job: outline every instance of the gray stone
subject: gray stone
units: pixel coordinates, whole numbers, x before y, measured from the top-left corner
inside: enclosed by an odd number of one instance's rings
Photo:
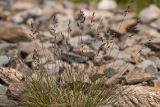
[[[10,68],[0,68],[0,77],[1,79],[4,83],[9,85],[11,83],[16,82],[20,82],[24,77],[22,73],[14,69]]]
[[[37,59],[41,59],[41,58],[46,60],[49,61],[53,61],[55,57],[53,55],[50,50],[45,47],[44,47],[43,43],[41,43],[38,41],[33,41],[31,42],[21,42],[19,45],[19,49],[21,56],[23,59],[27,58],[28,55],[30,55],[28,59],[28,61],[32,61],[33,54],[37,57],[39,58]]]
[[[4,86],[0,84],[0,96],[5,95],[6,95],[7,87]]]
[[[0,56],[0,67],[2,67],[4,65],[8,64],[10,60],[7,56]]]
[[[73,52],[78,54],[84,56],[91,58],[95,56],[96,52],[89,47],[88,45],[84,45],[83,47],[79,48],[73,49]]]
[[[141,83],[146,81],[150,81],[155,79],[157,78],[153,75],[148,73],[144,73],[146,72],[141,68],[136,67],[136,68],[128,73],[125,78],[126,82],[126,84],[132,85],[133,84]]]
[[[126,71],[129,70],[130,71],[134,69],[134,65],[133,65],[130,63],[128,63],[123,60],[117,60],[115,61],[110,63],[106,65],[106,68],[109,68],[110,67],[115,69],[120,72]]]
[[[155,5],[150,5],[150,6],[141,11],[139,16],[142,22],[148,23],[149,22],[159,18],[160,16],[160,9]]]
[[[160,19],[159,19],[155,21],[150,24],[150,26],[157,29],[158,30],[160,30]]]
[[[0,40],[4,40],[8,42],[15,43],[22,41],[28,42],[26,41],[31,41],[31,37],[28,35],[29,31],[29,29],[27,27],[13,24],[12,23],[0,21],[0,33],[1,37],[0,35]]]
[[[159,107],[160,103],[159,104],[160,96],[160,91],[154,87],[144,86],[137,86],[134,85],[130,86],[124,86],[123,88],[124,90],[122,92],[121,96],[120,96],[118,101],[115,105],[114,107]]]
[[[79,36],[73,37],[69,39],[69,44],[73,47],[79,47],[79,46],[82,42],[85,43],[94,39],[92,37],[88,35],[83,35],[85,36]]]
[[[17,24],[19,24],[23,23],[24,19],[24,18],[19,15],[16,15],[12,17],[12,21]]]
[[[64,60],[71,63],[76,62],[83,63],[85,62],[90,58],[83,56],[70,52],[62,52],[60,55],[62,60]]]
[[[110,78],[111,77],[118,73],[118,71],[113,68],[109,67],[110,68],[106,68],[104,71],[105,76]]]
[[[117,4],[116,4],[115,0],[101,0],[98,5],[98,9],[103,10],[113,11],[117,8]]]
[[[112,77],[111,75],[111,79],[110,77],[106,82],[107,85],[113,85],[118,83],[122,80],[123,76],[124,75],[128,72],[126,71],[130,71],[134,69],[134,66],[132,64],[124,62],[123,60],[116,60],[116,61],[106,65],[106,68],[114,68],[116,71]]]
[[[10,44],[3,41],[0,41],[0,49],[4,49],[9,47],[10,45]]]
[[[17,107],[18,103],[16,101],[10,100],[8,99],[6,94],[7,90],[7,87],[4,86],[0,84],[0,107]]]
[[[105,55],[105,57],[111,57],[115,59],[123,60],[127,61],[131,60],[131,55],[126,53],[127,52],[120,51],[117,49],[111,49],[110,51],[109,49]]]
[[[12,49],[14,50],[8,50],[8,52],[6,54],[8,58],[12,61],[13,59],[18,58],[18,50],[16,49]]]
[[[96,50],[100,48],[99,47],[103,44],[103,42],[99,40],[95,40],[91,42],[90,46],[94,49]]]
[[[104,52],[102,51],[101,51],[94,57],[93,61],[95,64],[99,64],[103,63],[104,55],[103,56]]]
[[[37,17],[41,17],[39,16],[46,14],[44,13],[43,13],[42,9],[40,7],[34,7],[36,8],[32,8],[25,11],[22,11],[19,15],[25,19],[29,18],[28,17],[28,15],[34,16]],[[45,9],[46,8],[43,9],[44,11]]]
[[[14,99],[15,100],[20,100],[25,89],[25,84],[21,82],[22,83],[11,83],[8,88],[7,92],[7,96],[8,96]]]
[[[152,74],[154,74],[158,72],[156,65],[153,61],[149,60],[146,60],[144,61],[140,64],[138,66],[143,68],[145,71],[146,72]]]
[[[149,56],[149,60],[153,61],[159,70],[160,68],[160,58],[159,58],[155,56],[151,56],[150,58]]]

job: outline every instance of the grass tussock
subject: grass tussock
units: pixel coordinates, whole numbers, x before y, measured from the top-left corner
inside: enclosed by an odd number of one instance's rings
[[[108,87],[104,85],[104,81],[105,79],[103,77],[95,80],[92,79],[92,81],[87,80],[87,79],[84,72],[78,73],[74,73],[76,72],[72,69],[67,69],[60,75],[58,80],[54,78],[46,73],[36,73],[36,76],[30,78],[28,81],[26,90],[24,94],[25,98],[24,99],[24,104],[28,107],[99,107],[105,105],[111,105],[115,103],[120,94],[120,88],[116,86]]]

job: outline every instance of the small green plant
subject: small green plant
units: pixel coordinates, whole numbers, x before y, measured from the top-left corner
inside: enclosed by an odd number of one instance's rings
[[[85,79],[86,79],[84,73],[76,73],[76,71],[72,69],[66,69],[60,76],[59,80],[54,79],[53,76],[49,75],[43,71],[43,73],[36,73],[36,76],[33,77],[28,80],[27,87],[25,93],[24,92],[25,97],[24,104],[28,107],[99,107],[105,105],[111,105],[115,103],[120,93],[119,89],[121,89],[116,86],[110,87],[105,86],[104,83],[103,78],[94,81],[86,82]]]
[[[64,67],[62,71],[61,70],[57,76],[51,75],[48,74],[46,70],[42,69],[43,65],[41,65],[37,66],[37,70],[33,76],[26,79],[27,84],[23,99],[23,104],[28,107],[98,107],[110,105],[115,105],[113,104],[117,102],[117,99],[122,91],[120,86],[115,85],[109,86],[105,83],[108,78],[104,76],[104,74],[97,77],[94,75],[96,75],[94,71],[93,66],[91,68],[89,64],[85,65],[90,69],[86,69],[79,68],[77,69],[69,63],[69,67]],[[103,29],[102,22],[103,20],[99,19],[98,21],[99,25],[96,29],[93,27],[95,22],[96,21],[94,16],[96,12],[93,12],[93,13],[90,18],[91,18],[90,23],[87,24],[89,29],[85,29],[90,33],[95,33],[95,35],[100,35],[101,29]],[[80,11],[80,12],[75,19],[77,26],[82,34],[86,25],[85,21],[87,20],[85,16],[83,11]],[[69,43],[67,43],[69,36],[70,38],[72,29],[70,25],[71,21],[69,20],[67,32],[68,33],[68,37],[64,37],[62,31],[59,35],[63,37],[62,43],[67,47]],[[51,30],[51,34],[56,38],[58,34],[56,32],[56,28],[58,21],[55,15],[53,18],[53,25],[50,30]],[[39,37],[39,32],[37,26],[34,26],[34,24],[31,24],[32,37],[36,37],[35,36]],[[96,53],[99,53],[99,51],[104,45],[104,44],[108,45],[110,43],[106,41],[102,46],[100,46]],[[53,53],[59,57],[61,51],[60,51]],[[35,54],[34,57],[36,57],[37,50],[35,50]],[[61,66],[63,63],[63,59],[59,58],[62,62]],[[86,74],[91,70],[90,75]],[[58,46],[55,41],[54,44]],[[39,58],[38,55],[36,59],[40,59]],[[80,38],[81,44],[82,42]],[[39,62],[39,60],[38,61],[35,62]]]

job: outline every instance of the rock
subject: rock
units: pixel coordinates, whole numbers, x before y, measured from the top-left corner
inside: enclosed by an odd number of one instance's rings
[[[98,50],[101,45],[103,45],[103,42],[99,40],[95,39],[97,40],[95,40],[90,43],[90,47],[94,49],[94,50]]]
[[[6,95],[7,87],[0,84],[0,96],[5,96]]]
[[[132,12],[128,12],[126,16],[125,15],[125,20],[124,19],[124,13],[123,15],[124,11],[123,10],[121,11],[122,10],[118,11],[118,12],[119,13],[115,14],[114,19],[116,21],[120,21],[124,20],[124,22],[126,20],[130,20],[131,18],[131,20],[135,18],[136,16],[136,14]]]
[[[128,53],[127,54],[131,55],[132,59],[134,59],[136,61],[141,59],[141,53],[138,51],[142,50],[142,46],[137,44],[136,46],[136,44],[132,46],[125,49],[124,52]]]
[[[160,30],[160,19],[159,19],[155,21],[150,24],[150,26],[158,30]]]
[[[110,68],[106,68],[104,71],[105,76],[109,78],[113,76],[119,72],[113,68],[109,67]]]
[[[0,41],[0,50],[2,50],[7,48],[11,46],[12,45],[3,41]]]
[[[158,56],[160,56],[159,54],[160,50],[160,42],[159,44],[160,38],[155,38],[153,39],[149,42],[144,43],[144,45],[148,47],[153,51],[155,51]]]
[[[9,100],[6,94],[7,91],[7,87],[4,86],[0,84],[0,106],[3,107],[15,107],[19,104],[15,101],[11,100]]]
[[[62,60],[64,60],[71,63],[76,62],[83,63],[87,61],[88,61],[88,57],[83,56],[70,52],[62,52],[60,55]]]
[[[4,83],[8,85],[15,82],[18,82],[22,81],[23,77],[22,73],[14,69],[10,68],[0,68],[0,78]]]
[[[21,42],[19,45],[19,50],[21,54],[22,59],[23,59],[29,60],[30,59],[30,61],[33,61],[34,57],[33,59],[33,54],[37,55],[36,56],[36,57],[44,59],[48,61],[54,61],[54,57],[52,53],[46,48],[45,48],[43,44],[37,41],[34,41],[30,42]],[[29,58],[27,58],[27,56],[31,58],[27,59]],[[30,53],[31,56],[28,56]]]
[[[92,58],[93,57],[94,57],[96,53],[95,52],[94,50],[90,49],[90,46],[89,48],[86,44],[85,46],[81,46],[83,47],[79,49],[80,48],[73,49],[73,53],[74,52],[80,55],[81,55]]]
[[[66,8],[73,9],[74,8],[74,4],[72,2],[64,1],[63,4],[64,8],[65,8],[68,9]]]
[[[17,24],[22,24],[24,22],[24,18],[19,15],[14,16],[12,17],[12,21]]]
[[[128,73],[125,78],[126,84],[132,85],[133,84],[141,83],[145,81],[150,81],[156,79],[156,77],[155,76],[148,73],[144,73],[146,72],[141,68],[136,67],[136,68]]]
[[[154,20],[159,18],[160,16],[160,9],[155,5],[150,5],[150,6],[141,11],[139,16],[141,21],[145,23],[147,23]]]
[[[10,49],[12,50],[8,50],[6,53],[6,55],[10,60],[11,61],[17,58],[18,58],[18,50],[16,49]]]
[[[18,58],[11,60],[9,64],[8,63],[6,67],[9,67],[15,69],[23,74],[24,78],[27,77],[29,77],[33,72],[34,71],[30,69],[28,64],[27,66],[24,62],[25,61],[22,61]]]
[[[5,10],[10,9],[11,5],[11,1],[9,1],[1,0],[0,3],[1,8],[5,9],[7,9]]]
[[[152,80],[152,82],[151,86],[152,86],[159,89],[160,87],[160,80],[158,79],[156,80]]]
[[[102,51],[101,51],[94,57],[93,62],[98,65],[102,64],[104,61],[103,62],[104,58],[104,54],[103,56],[104,52]]]
[[[122,91],[122,95],[120,96],[118,102],[114,105],[117,107],[153,107],[151,106],[158,107],[160,105],[159,100],[160,102],[160,90],[156,88],[152,87],[144,86],[137,86],[133,85],[135,86],[124,86],[124,90]]]
[[[119,49],[119,46],[115,43],[112,42],[110,43],[107,42],[103,47],[103,51],[111,51],[113,49]],[[113,39],[113,41],[114,41],[114,40]]]
[[[22,10],[20,11],[32,8],[34,5],[34,3],[33,2],[29,2],[17,1],[19,2],[15,2],[12,7],[13,10],[17,11]]]
[[[160,68],[160,58],[159,58],[155,56],[151,56],[150,58],[149,56],[149,60],[153,61],[159,70]]]
[[[30,8],[32,9],[28,9],[24,11],[18,13],[14,15],[11,19],[12,22],[16,24],[21,24],[25,23],[30,24],[26,22],[30,21],[28,20],[30,19],[34,18],[33,19],[40,17],[42,14],[42,10],[39,8]]]
[[[144,36],[152,37],[157,38],[159,38],[160,36],[159,37],[160,33],[155,29],[146,27],[146,28],[140,30],[139,35]]]
[[[21,97],[23,92],[24,92],[25,87],[24,83],[11,83],[8,88],[7,93],[7,95],[16,100],[20,100]]]
[[[28,57],[25,57],[24,62],[32,69],[33,69],[39,66],[40,65],[42,65],[46,63],[50,62],[54,61],[53,62],[55,61],[48,58],[50,57],[44,56],[43,57],[44,53],[42,56],[40,56],[36,54],[32,53],[26,56]]]
[[[79,47],[80,44],[88,42],[93,40],[93,38],[89,35],[83,35],[85,36],[81,36],[71,37],[69,40],[69,44],[73,47]]]
[[[128,61],[131,60],[131,55],[123,51],[119,51],[118,49],[110,49],[110,51],[109,49],[105,55],[105,57],[111,57],[115,59]]]
[[[117,5],[115,1],[113,0],[101,0],[99,3],[97,8],[100,10],[114,11],[117,7]]]
[[[158,72],[157,68],[154,62],[150,60],[146,60],[144,61],[138,65],[136,65],[144,69],[145,72],[152,74],[154,74]]]
[[[133,65],[130,63],[128,63],[123,60],[116,60],[116,61],[109,63],[106,65],[106,68],[111,68],[109,67],[113,68],[119,72],[125,71],[129,70],[130,71],[134,69],[134,65]]]
[[[24,27],[16,25],[15,25],[8,23],[4,22],[0,22],[0,36],[1,34],[0,39],[3,40],[4,40],[8,42],[15,42],[13,43],[17,42],[15,43],[22,41],[31,41],[31,39],[27,33],[28,33],[28,29]]]
[[[116,60],[116,61],[109,64],[107,64],[105,68],[114,68],[116,71],[112,77],[111,75],[111,79],[110,77],[106,82],[106,85],[114,85],[122,81],[124,77],[124,75],[128,72],[126,71],[130,71],[134,69],[134,66],[132,64],[124,62],[123,60]]]
[[[152,52],[150,48],[145,47],[140,53],[144,56],[147,56],[151,54]]]
[[[95,56],[95,51],[91,50],[86,50],[88,49],[84,50],[82,49],[78,50],[80,49],[75,50],[77,49],[73,50],[74,52],[80,55],[81,55],[92,58],[93,57]]]
[[[121,41],[123,42],[119,42],[119,46],[121,49],[125,49],[125,48],[133,46],[136,42],[137,38],[137,36],[129,37],[127,37],[131,35],[132,34],[129,35],[128,33],[126,36],[125,34],[122,38],[121,36]],[[139,37],[139,36],[138,35],[138,37]]]
[[[110,18],[110,19],[114,17],[114,13],[109,11],[107,11],[95,10],[96,15],[94,16],[98,18],[101,17],[106,18]],[[105,21],[108,22],[108,20]],[[108,26],[108,25],[107,24],[107,26]]]
[[[2,67],[4,65],[8,64],[10,60],[7,56],[0,56],[0,67]]]
[[[136,20],[134,19],[130,19],[126,20],[122,21],[124,22],[120,22],[118,23],[113,25],[112,29],[117,32],[121,34],[122,34],[126,33],[128,28],[133,25],[136,24]]]
[[[152,65],[147,66],[144,70],[145,70],[145,72],[152,74],[156,74],[158,72],[157,68]]]

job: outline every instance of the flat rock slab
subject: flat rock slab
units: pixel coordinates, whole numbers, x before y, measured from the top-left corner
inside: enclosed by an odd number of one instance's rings
[[[0,107],[16,107],[17,106],[17,102],[13,101],[14,100],[9,100],[7,97],[6,93],[7,89],[8,88],[0,84]]]
[[[160,105],[160,90],[156,88],[152,87],[144,86],[124,86],[124,91],[121,96],[117,104],[116,103],[116,107],[159,107]]]
[[[65,52],[61,53],[61,58],[66,61],[71,63],[74,62],[84,63],[85,62],[88,60],[88,57],[83,56],[70,52]]]
[[[4,83],[8,85],[15,82],[19,82],[24,78],[22,73],[14,69],[10,68],[0,68],[0,78]]]
[[[126,84],[130,84],[128,85],[134,84],[141,83],[145,81],[155,80],[153,79],[157,78],[155,76],[148,73],[145,73],[143,69],[139,68],[135,68],[135,69],[131,71],[127,74],[125,78],[126,82]]]
[[[22,41],[31,41],[31,39],[28,35],[27,32],[28,30],[24,27],[16,25],[9,23],[0,22],[0,38],[1,40],[5,40],[5,41],[14,43]]]

